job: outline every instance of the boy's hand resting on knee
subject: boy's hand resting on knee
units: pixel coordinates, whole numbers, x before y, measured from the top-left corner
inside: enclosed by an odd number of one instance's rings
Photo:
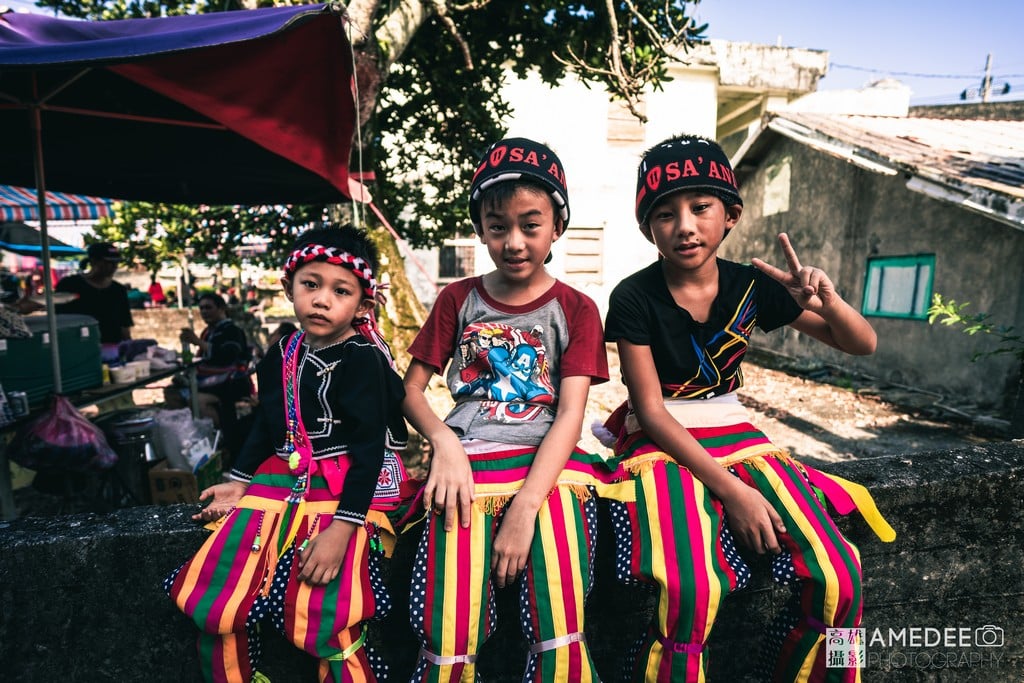
[[[513,584],[526,568],[536,524],[537,510],[517,498],[513,498],[505,512],[493,544],[491,565],[492,575],[498,587],[502,588]]]
[[[213,499],[200,512],[192,516],[193,520],[208,522],[215,521],[226,515],[234,509],[240,499],[244,496],[248,485],[242,482],[232,481],[214,485],[205,489],[199,495],[200,504],[208,499]]]
[[[349,543],[357,527],[354,523],[334,519],[328,527],[314,538],[296,550],[299,569],[298,580],[313,585],[326,585],[338,576],[348,548]]]
[[[722,499],[728,515],[728,524],[735,537],[746,547],[760,554],[779,554],[783,550],[779,542],[779,536],[787,531],[781,518],[760,492],[739,482],[732,492]]]
[[[472,472],[468,457],[457,436],[449,431],[444,440],[432,445],[433,453],[423,495],[424,503],[430,513],[437,515],[444,515],[444,529],[451,532],[458,519],[463,528],[470,526],[470,516],[475,490]]]

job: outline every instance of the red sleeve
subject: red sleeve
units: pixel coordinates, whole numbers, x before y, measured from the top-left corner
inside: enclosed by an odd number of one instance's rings
[[[453,354],[457,341],[459,312],[468,294],[474,288],[476,277],[449,284],[439,292],[425,323],[408,349],[409,354],[415,359],[432,367],[437,374],[442,374]]]
[[[569,343],[560,360],[560,376],[591,376],[593,385],[609,381],[609,372],[600,314],[594,302],[587,296],[565,285],[565,294],[559,298],[564,308],[570,332]]]

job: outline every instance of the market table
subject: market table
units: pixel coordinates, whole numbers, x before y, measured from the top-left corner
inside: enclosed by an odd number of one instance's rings
[[[155,371],[144,377],[128,383],[110,384],[66,395],[76,408],[94,405],[100,405],[121,397],[135,390],[184,371],[188,373],[191,390],[193,415],[197,414],[195,375],[196,362],[186,365],[179,365]],[[4,435],[16,431],[49,410],[49,405],[30,412],[29,414],[0,427],[0,520],[12,520],[18,516],[14,500],[10,467],[7,455],[7,440]]]

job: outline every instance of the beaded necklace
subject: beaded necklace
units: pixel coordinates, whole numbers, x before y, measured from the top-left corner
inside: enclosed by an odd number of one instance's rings
[[[310,464],[312,460],[312,448],[301,418],[301,412],[298,376],[300,349],[304,333],[299,331],[291,335],[285,347],[282,363],[282,381],[284,389],[284,404],[286,424],[285,451],[288,455],[288,467],[297,477],[288,500],[293,503],[302,500],[308,487]]]

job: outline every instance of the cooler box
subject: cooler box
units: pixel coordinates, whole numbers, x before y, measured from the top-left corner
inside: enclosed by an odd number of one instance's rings
[[[25,391],[32,409],[46,405],[54,389],[50,335],[48,316],[28,316],[23,318],[32,334],[31,338],[0,339],[0,375],[4,391]],[[62,392],[66,394],[101,386],[103,381],[98,322],[90,316],[74,314],[57,314],[56,318],[61,370]]]

